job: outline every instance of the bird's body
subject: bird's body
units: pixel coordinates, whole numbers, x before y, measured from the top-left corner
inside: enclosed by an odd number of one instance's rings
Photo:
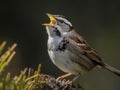
[[[68,50],[67,50],[66,46],[68,46],[66,41],[66,44],[64,41],[65,38],[61,37],[63,38],[52,38],[48,39],[48,52],[50,57],[52,61],[58,68],[67,73],[79,74],[81,71],[80,66],[75,63],[74,63],[71,61],[69,56],[73,56],[74,58],[74,54],[72,53]],[[73,69],[77,69],[75,68],[76,66],[78,70],[75,70]],[[79,72],[74,72],[77,71]]]
[[[66,19],[61,17],[62,16],[56,15],[53,16],[49,14],[48,15],[51,20],[51,23],[49,24],[44,24],[46,27],[48,35],[48,53],[53,63],[60,69],[66,73],[71,73],[68,75],[76,75],[78,76],[87,72],[94,68],[94,67],[99,66],[108,70],[114,73],[119,76],[120,76],[120,70],[114,68],[103,62],[96,51],[90,47],[84,38],[75,32],[73,28],[71,23]]]
[[[67,35],[62,35],[64,36],[51,37],[48,38],[48,52],[50,57],[52,61],[58,68],[67,73],[78,74],[83,74],[87,71],[91,70],[95,65],[92,61],[88,60],[90,59],[84,56],[85,52],[82,49],[82,47],[84,47],[82,44],[83,44],[85,43],[81,43],[81,45],[80,44],[80,43],[73,41],[72,38],[64,37]],[[80,52],[81,50],[81,54]]]

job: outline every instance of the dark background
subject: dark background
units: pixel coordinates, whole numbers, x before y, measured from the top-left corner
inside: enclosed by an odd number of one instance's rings
[[[26,67],[28,67],[37,68],[38,64],[42,64],[42,73],[44,73],[52,75],[56,77],[61,75],[64,74],[64,73],[55,67],[52,63],[47,53],[47,36],[45,28],[40,24],[48,22],[49,22],[49,20],[45,13],[57,14],[61,14],[69,18],[77,32],[84,36],[85,38],[92,47],[98,51],[103,60],[111,65],[116,67],[120,69],[120,14],[120,2],[115,0],[60,0],[1,0],[0,3],[0,43],[4,41],[8,41],[8,46],[12,45],[13,43],[17,43],[18,47],[16,48],[17,54],[7,69],[7,71],[12,72],[12,75],[17,74],[18,74],[20,70]],[[81,85],[87,89],[85,90],[120,90],[120,78],[109,72],[104,70],[92,70],[92,71],[88,73],[81,77],[78,81],[80,81]]]

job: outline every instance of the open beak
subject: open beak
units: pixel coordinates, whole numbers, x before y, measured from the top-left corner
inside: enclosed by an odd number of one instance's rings
[[[47,14],[48,18],[49,16],[50,22],[50,23],[41,24],[44,26],[52,26],[57,25],[57,21],[54,17],[54,16],[48,13]]]
[[[49,26],[47,27],[55,26],[53,24],[45,23],[41,25],[45,26]]]

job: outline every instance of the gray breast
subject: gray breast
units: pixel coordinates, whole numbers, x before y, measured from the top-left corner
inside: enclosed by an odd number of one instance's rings
[[[69,42],[70,41],[66,40],[66,38],[64,38],[57,44],[54,43],[56,42],[50,43],[48,45],[48,50],[51,51],[65,51],[67,47],[67,45]]]

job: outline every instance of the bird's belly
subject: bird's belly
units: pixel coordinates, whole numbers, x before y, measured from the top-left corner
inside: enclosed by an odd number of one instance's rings
[[[70,59],[68,55],[68,52],[66,51],[62,52],[60,51],[56,51],[52,52],[54,51],[49,51],[49,55],[52,61],[58,68],[67,73],[78,74],[82,74],[86,72],[86,70],[83,70],[85,69],[78,64],[76,63],[73,63]]]

